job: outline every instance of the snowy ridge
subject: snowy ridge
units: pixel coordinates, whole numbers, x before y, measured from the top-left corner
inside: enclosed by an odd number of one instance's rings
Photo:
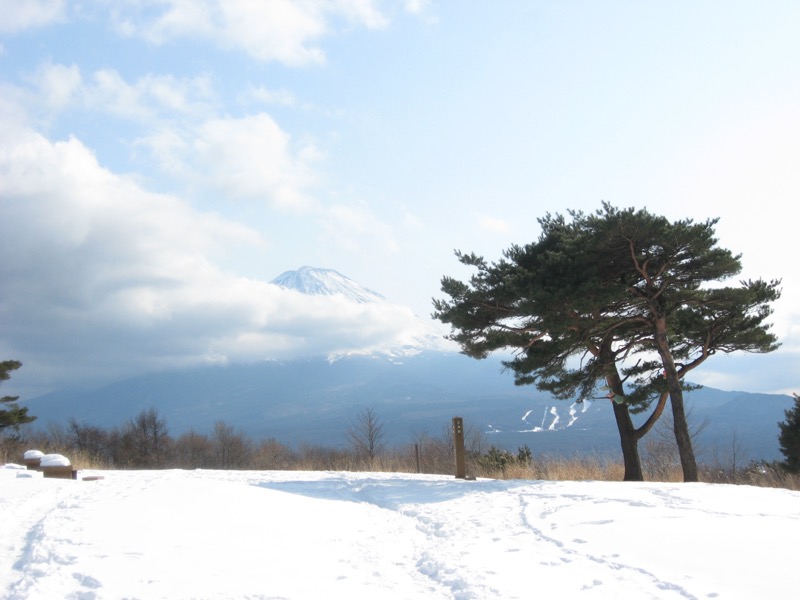
[[[298,291],[305,294],[314,295],[340,295],[359,303],[368,303],[383,302],[387,301],[382,295],[359,284],[333,269],[317,268],[308,266],[304,266],[299,269],[284,272],[270,282],[281,287]]]

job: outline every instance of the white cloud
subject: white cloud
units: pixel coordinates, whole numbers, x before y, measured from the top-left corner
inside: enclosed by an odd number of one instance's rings
[[[82,85],[82,78],[80,70],[76,65],[67,66],[59,64],[55,65],[48,63],[41,66],[32,78],[38,90],[37,98],[50,110],[61,111],[73,103],[80,92]]]
[[[129,84],[115,69],[100,69],[85,77],[77,65],[52,64],[48,62],[43,64],[27,79],[35,91],[28,91],[27,105],[32,108],[38,106],[40,110],[53,113],[73,108],[100,112],[135,121],[153,121],[172,115],[196,116],[208,113],[214,102],[214,94],[210,79],[204,76],[179,78],[168,75],[147,75]]]
[[[506,221],[502,219],[488,216],[486,215],[479,215],[479,227],[484,230],[499,234],[508,234],[511,230],[511,225]]]
[[[91,152],[76,139],[54,143],[33,132],[22,130],[0,142],[0,265],[0,312],[4,320],[3,351],[26,364],[26,372],[41,381],[58,377],[61,384],[80,377],[108,378],[150,369],[224,360],[251,360],[353,351],[404,339],[416,323],[409,310],[398,306],[355,306],[340,299],[306,296],[222,270],[217,259],[233,244],[248,245],[252,251],[264,251],[264,242],[255,231],[219,217],[196,211],[175,197],[152,193],[100,167]]]
[[[288,106],[296,105],[297,101],[293,94],[285,89],[272,90],[262,86],[252,87],[240,97],[244,101],[251,102],[257,102],[266,104]]]
[[[430,0],[405,0],[405,7],[406,11],[412,14],[419,15],[425,12],[430,4]]]
[[[342,19],[351,24],[371,28],[385,27],[388,21],[374,0],[334,0],[318,1],[272,0],[265,2],[258,0],[165,0],[155,3],[143,4],[129,1],[115,8],[118,28],[126,34],[140,36],[156,44],[162,44],[177,37],[193,37],[211,40],[220,47],[240,50],[259,60],[280,62],[294,66],[324,62],[324,54],[317,44],[324,37],[330,33],[337,19]]]
[[[334,14],[340,13],[350,21],[350,22],[363,25],[371,29],[378,29],[386,27],[389,23],[388,17],[381,12],[374,0],[340,0],[327,3],[327,9]]]
[[[313,207],[314,202],[305,190],[314,182],[311,165],[318,157],[317,151],[310,145],[296,145],[269,115],[262,113],[241,118],[223,118],[211,119],[183,130],[165,129],[140,139],[139,143],[150,148],[162,166],[201,187],[210,187],[223,197],[261,200],[280,210],[301,212]]]
[[[130,118],[142,118],[152,114],[158,114],[165,111],[177,113],[192,113],[206,106],[211,96],[210,84],[207,78],[201,77],[180,80],[174,77],[149,75],[138,80],[133,84],[128,84],[114,69],[98,70],[93,75],[91,85],[86,88],[87,104],[98,110],[106,110],[119,116]]]
[[[392,252],[397,251],[399,247],[391,227],[376,217],[366,204],[356,204],[352,205],[336,205],[329,208],[323,213],[324,242],[332,243],[352,251],[363,250],[365,240],[369,241],[369,246],[388,250]]]
[[[66,4],[65,0],[0,0],[0,32],[7,33],[13,33],[33,28],[45,26],[63,19]]]
[[[49,120],[68,109],[81,109],[88,112],[101,112],[127,120],[140,128],[141,134],[134,138],[134,145],[147,149],[155,160],[157,168],[194,190],[211,190],[220,198],[257,200],[282,211],[302,212],[316,206],[308,191],[315,181],[313,166],[322,156],[313,143],[294,140],[266,112],[240,117],[213,117],[215,92],[208,77],[180,78],[150,75],[128,83],[116,70],[104,69],[83,77],[78,67],[46,63],[28,78],[33,89],[25,89],[8,86],[7,102],[1,109],[17,113],[45,114]]]

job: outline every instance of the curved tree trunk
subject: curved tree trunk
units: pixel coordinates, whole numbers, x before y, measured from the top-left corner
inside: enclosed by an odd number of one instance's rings
[[[699,481],[698,469],[693,449],[685,412],[681,382],[668,344],[666,332],[666,321],[663,317],[655,321],[655,338],[657,350],[661,358],[672,408],[674,423],[674,434],[678,448],[681,465],[685,482],[695,482]]]
[[[640,439],[650,431],[662,414],[666,405],[666,401],[669,395],[668,392],[664,392],[659,399],[655,409],[648,418],[646,422],[641,425],[636,431],[637,436],[637,440]]]
[[[638,444],[639,436],[636,435],[636,431],[631,418],[628,406],[622,403],[618,403],[612,400],[612,405],[619,434],[624,465],[624,476],[623,481],[642,481],[644,480],[638,448]]]
[[[606,381],[619,434],[624,466],[624,476],[623,481],[644,481],[638,445],[639,440],[651,429],[664,410],[667,395],[663,393],[653,412],[644,424],[637,429],[634,425],[631,417],[629,407],[624,400],[624,385],[611,352],[611,338],[607,338],[596,352],[606,364]],[[623,402],[616,402],[614,398],[622,398]]]
[[[644,481],[643,473],[638,446],[638,442],[650,431],[663,412],[668,398],[668,393],[662,394],[655,408],[644,424],[637,428],[633,424],[628,405],[623,403],[614,402],[612,392],[612,405],[619,434],[624,466],[624,476],[623,481]]]
[[[682,391],[679,381],[676,389],[670,386],[670,396],[671,404],[674,420],[674,431],[685,482],[699,482],[699,475],[685,413]]]

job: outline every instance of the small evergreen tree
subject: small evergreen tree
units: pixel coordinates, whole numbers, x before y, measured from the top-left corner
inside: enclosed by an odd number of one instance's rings
[[[785,469],[793,473],[800,473],[800,396],[794,393],[794,407],[785,411],[786,420],[778,423],[780,430],[779,438],[780,450],[786,459],[782,464]]]
[[[19,407],[16,401],[18,400],[18,396],[5,396],[0,399],[0,428],[0,433],[10,427],[14,432],[18,431],[20,426],[34,421],[36,417],[28,415],[28,407]],[[8,360],[0,362],[0,382],[10,379],[10,372],[15,370],[23,366],[21,362],[14,360]]]

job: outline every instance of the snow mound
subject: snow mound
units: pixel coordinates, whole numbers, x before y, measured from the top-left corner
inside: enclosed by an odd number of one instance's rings
[[[45,467],[70,466],[71,464],[70,460],[64,456],[59,454],[45,454],[41,459],[40,466]]]

